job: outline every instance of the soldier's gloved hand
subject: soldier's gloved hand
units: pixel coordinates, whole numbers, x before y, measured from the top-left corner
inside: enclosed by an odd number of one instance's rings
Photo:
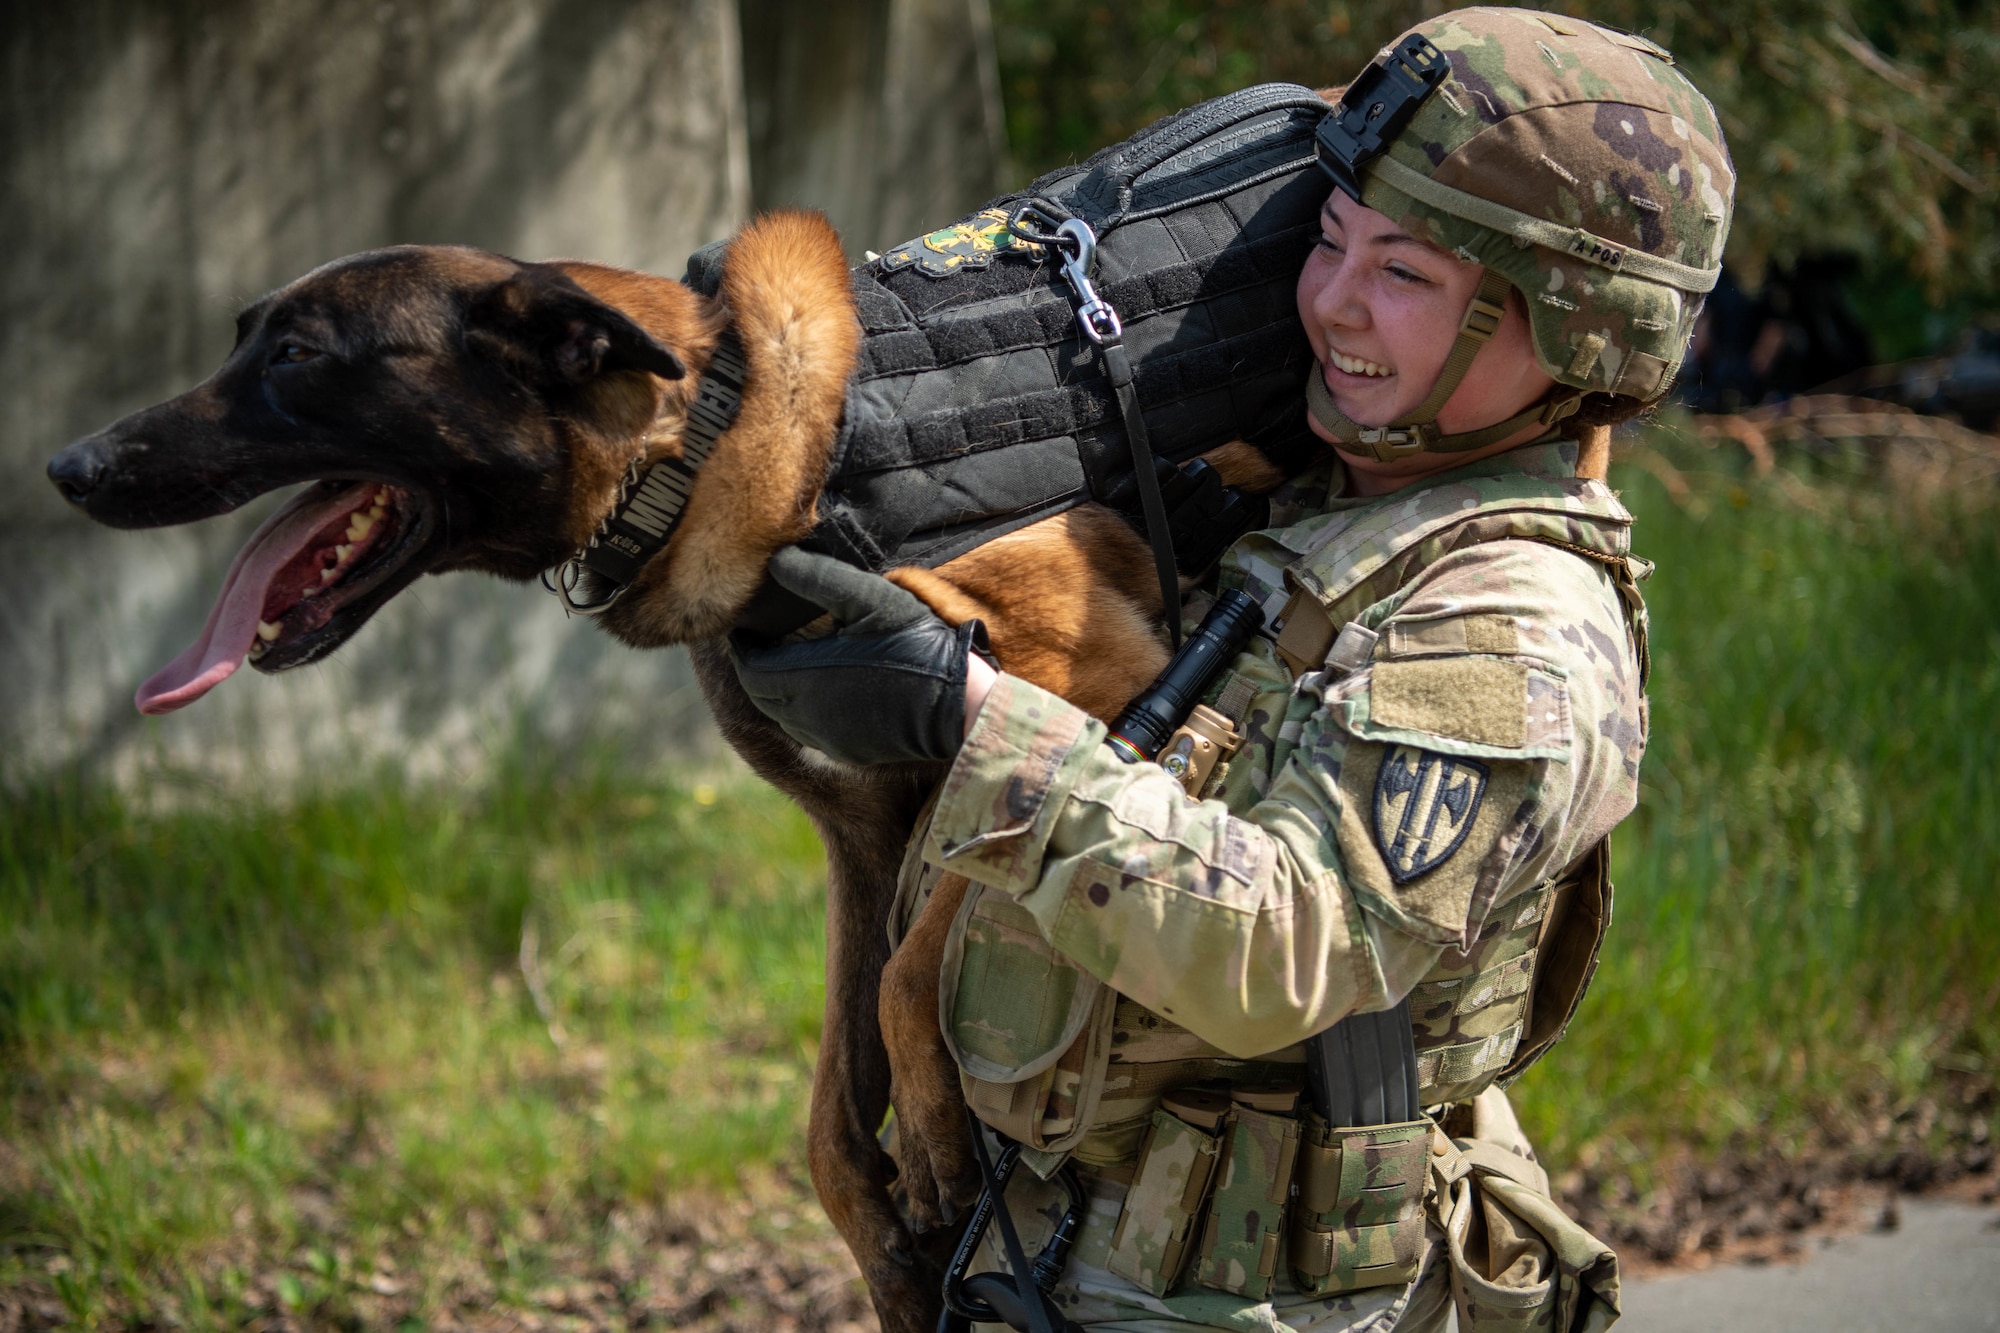
[[[768,572],[779,585],[830,612],[837,631],[821,639],[772,645],[740,632],[730,635],[731,656],[739,681],[754,703],[794,739],[840,760],[857,764],[951,759],[961,747],[965,725],[967,653],[976,650],[990,661],[984,625],[976,619],[954,628],[940,620],[918,598],[882,577],[827,556],[787,546],[772,556]]]

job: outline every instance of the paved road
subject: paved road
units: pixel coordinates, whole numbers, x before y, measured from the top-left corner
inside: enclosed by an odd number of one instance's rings
[[[1957,1203],[1902,1199],[1899,1229],[1845,1236],[1823,1247],[1816,1243],[1801,1263],[1762,1267],[1726,1267],[1629,1284],[1617,1333],[1928,1333],[2000,1333],[2000,1210]]]

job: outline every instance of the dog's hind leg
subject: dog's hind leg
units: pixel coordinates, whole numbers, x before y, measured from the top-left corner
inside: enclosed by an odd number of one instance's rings
[[[762,776],[800,805],[822,838],[828,856],[826,994],[824,1025],[814,1077],[808,1135],[808,1165],[819,1200],[863,1272],[884,1333],[932,1333],[941,1309],[942,1260],[912,1236],[889,1197],[893,1166],[876,1138],[887,1114],[890,1066],[878,1023],[878,986],[889,953],[887,928],[901,856],[923,800],[942,774],[935,766],[847,769],[806,751],[756,709],[741,689],[720,642],[690,645],[696,674],[725,739]]]
[[[890,954],[886,926],[901,851],[916,810],[900,823],[850,802],[834,817],[814,820],[828,851],[827,984],[824,1025],[814,1081],[808,1145],[810,1170],[820,1200],[864,1271],[884,1330],[931,1332],[939,1312],[942,1269],[910,1233],[890,1194],[894,1167],[876,1140],[888,1110],[892,1070],[879,1025],[879,986]],[[927,1021],[936,1034],[936,1004],[933,998]]]

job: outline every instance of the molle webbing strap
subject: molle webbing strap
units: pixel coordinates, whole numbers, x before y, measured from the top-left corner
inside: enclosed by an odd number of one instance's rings
[[[1310,586],[1310,580],[1287,577],[1293,591],[1271,624],[1276,654],[1294,678],[1326,667],[1336,643],[1350,628],[1359,633],[1353,618],[1388,591],[1375,582],[1388,570],[1405,582],[1417,576],[1432,558],[1486,541],[1524,540],[1561,549],[1607,568],[1618,590],[1627,627],[1632,636],[1644,686],[1650,667],[1646,638],[1646,614],[1637,583],[1651,573],[1651,564],[1626,554],[1623,542],[1606,539],[1608,548],[1601,550],[1555,535],[1556,530],[1577,536],[1573,525],[1615,521],[1629,525],[1629,515],[1594,512],[1556,495],[1499,497],[1471,512],[1446,504],[1425,505],[1423,488],[1416,488],[1408,502],[1415,515],[1395,534],[1372,533],[1369,548],[1378,558],[1341,557],[1362,567],[1350,580],[1331,587]],[[1405,559],[1406,552],[1433,551],[1413,568]],[[1608,490],[1599,492],[1606,504],[1612,503]],[[1337,663],[1352,670],[1360,661]],[[1323,550],[1313,559],[1325,560]]]
[[[1637,251],[1582,230],[1547,221],[1442,184],[1386,154],[1373,160],[1367,168],[1375,180],[1419,202],[1517,239],[1542,246],[1601,267],[1669,285],[1692,294],[1704,294],[1715,288],[1722,266],[1703,269]]]
[[[1179,573],[1201,575],[1225,545],[1179,535],[1192,522],[1209,534],[1252,513],[1253,505],[1211,516],[1214,488],[1183,487],[1175,471],[1225,441],[1243,440],[1287,476],[1314,464],[1325,448],[1310,429],[1302,390],[1315,363],[1296,309],[1296,278],[1313,245],[1326,192],[1313,161],[1314,133],[1327,107],[1309,88],[1274,83],[1229,94],[1167,118],[1081,164],[1059,169],[954,224],[895,247],[851,272],[851,289],[863,337],[806,548],[876,572],[900,566],[935,568],[998,537],[1089,502],[1109,506],[1142,532],[1158,526],[1147,481],[1159,481]],[[1095,357],[1051,271],[1058,252],[1005,238],[1008,211],[1031,199],[1096,231],[1102,298],[1117,310],[1125,330],[1122,356]],[[800,627],[819,612],[767,582],[737,623],[771,636]],[[724,250],[714,246],[691,257],[686,283],[709,296],[719,292]],[[1177,576],[1161,589],[1170,617],[1178,603]],[[1157,475],[1134,463],[1146,454],[1163,464]]]
[[[1240,729],[1258,692],[1258,686],[1252,679],[1239,673],[1232,672],[1226,678],[1225,683],[1212,707]]]

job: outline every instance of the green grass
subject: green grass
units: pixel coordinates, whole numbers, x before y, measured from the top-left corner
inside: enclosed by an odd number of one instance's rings
[[[618,1213],[740,1184],[794,1159],[822,1002],[821,852],[804,819],[766,788],[621,784],[608,772],[548,778],[517,761],[479,792],[404,791],[394,776],[268,805],[182,799],[154,812],[98,788],[42,788],[9,799],[0,831],[0,1288],[49,1273],[71,1316],[234,1322],[262,1295],[330,1317],[376,1272],[396,1272],[421,1311],[469,1290],[513,1300],[598,1246]],[[523,982],[528,971],[542,984],[549,1022]]]
[[[1640,519],[1635,546],[1660,566],[1646,588],[1653,624],[1652,732],[1639,811],[1614,837],[1615,925],[1588,1003],[1568,1038],[1515,1091],[1528,1127],[1554,1160],[1601,1162],[1641,1176],[1679,1149],[1797,1152],[1819,1142],[1869,1138],[1868,1121],[1939,1097],[1954,1070],[1992,1088],[2000,1037],[2000,713],[2000,511],[1950,496],[1892,491],[1858,454],[1784,461],[1776,474],[1757,479],[1739,456],[1657,438],[1650,462],[1686,491],[1677,502],[1654,472],[1626,465],[1613,478]]]
[[[367,1288],[393,1277],[399,1318],[530,1299],[540,1284],[588,1269],[644,1212],[794,1182],[822,996],[821,853],[802,817],[758,784],[686,787],[589,762],[558,769],[517,754],[471,788],[410,788],[396,774],[267,800],[206,790],[189,775],[164,774],[129,795],[78,783],[15,787],[0,814],[0,1320],[8,1291],[38,1291],[74,1323],[229,1326],[282,1312],[323,1325],[380,1322]],[[1524,1120],[1550,1159],[1645,1182],[1676,1155],[1791,1150],[1940,1096],[1951,1079],[1991,1080],[2000,1049],[2000,814],[1993,737],[2000,710],[2000,523],[1990,507],[1951,517],[1950,497],[1890,493],[1857,458],[1837,456],[1757,479],[1735,456],[1656,440],[1657,453],[1615,477],[1640,517],[1654,619],[1653,735],[1640,811],[1616,839],[1617,921],[1592,996],[1567,1040],[1516,1089]]]

